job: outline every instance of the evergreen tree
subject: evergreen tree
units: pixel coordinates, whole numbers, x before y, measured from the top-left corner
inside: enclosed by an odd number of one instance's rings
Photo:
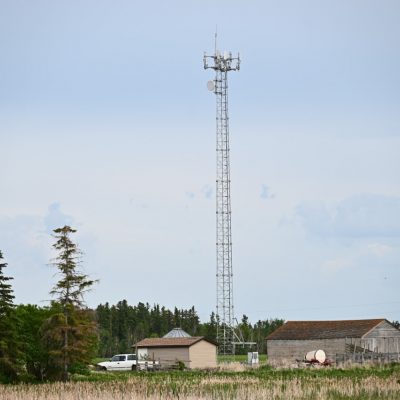
[[[39,307],[36,305],[29,304],[25,305],[21,304],[16,307],[16,312],[19,323],[19,334],[22,345],[20,346],[23,353],[23,358],[26,370],[30,375],[40,381],[44,380],[49,360],[49,355],[42,340],[42,335],[41,328],[44,323],[55,312],[49,307]]]
[[[78,270],[81,262],[81,252],[76,244],[71,240],[70,235],[77,231],[68,226],[54,230],[56,242],[53,246],[58,254],[53,263],[58,270],[60,278],[50,293],[57,298],[52,307],[57,311],[43,324],[43,337],[49,352],[49,371],[50,377],[57,379],[68,380],[69,374],[74,368],[88,364],[96,348],[97,340],[97,331],[93,316],[84,307],[84,295],[92,286],[95,282]]]
[[[15,314],[14,299],[15,298],[11,284],[9,282],[14,278],[5,276],[3,270],[7,267],[7,263],[3,262],[3,256],[0,250],[0,380],[13,381],[17,380],[18,360],[20,354],[17,329],[17,324],[18,322]]]
[[[200,326],[200,335],[205,337],[210,340],[216,341],[217,331],[217,322],[216,317],[214,312],[212,312],[210,316],[210,321],[202,324]]]
[[[104,306],[101,304],[97,307],[96,312],[96,318],[99,328],[99,351],[98,353],[99,357],[103,358],[112,356],[114,352],[113,342],[112,327],[113,326],[112,321],[111,311],[108,302]]]
[[[242,317],[241,323],[239,324],[239,328],[243,337],[244,341],[249,342],[253,341],[252,332],[252,327],[247,316],[244,314]]]

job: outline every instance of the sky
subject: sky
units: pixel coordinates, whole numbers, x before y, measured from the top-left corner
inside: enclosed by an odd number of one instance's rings
[[[231,154],[233,261],[235,314],[239,320],[244,313],[254,322],[272,317],[288,320],[378,318],[400,321],[400,186],[399,182],[400,164],[400,3],[396,0],[177,1],[45,0],[0,0],[0,248],[8,265],[5,273],[12,276],[16,303],[48,304],[50,290],[57,280],[56,269],[49,264],[54,256],[52,230],[67,224],[77,229],[74,239],[84,253],[82,270],[99,282],[85,300],[90,307],[126,299],[131,305],[143,302],[181,308],[195,306],[204,322],[215,308],[215,96],[205,85],[214,72],[203,69],[203,53],[214,51],[214,30],[218,30],[218,48],[241,54],[241,71],[229,73],[229,101]]]

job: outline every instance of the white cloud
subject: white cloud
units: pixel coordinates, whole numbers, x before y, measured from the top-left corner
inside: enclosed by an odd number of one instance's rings
[[[7,274],[14,277],[13,286],[16,297],[16,302],[32,302],[37,303],[50,298],[48,293],[53,283],[52,277],[54,273],[49,266],[51,260],[54,255],[52,249],[53,238],[51,236],[52,230],[65,224],[73,222],[73,218],[64,214],[61,210],[59,203],[53,203],[48,208],[46,215],[31,215],[23,214],[12,216],[8,216],[0,215],[0,248],[9,267]]]
[[[385,256],[387,254],[393,249],[391,246],[381,243],[371,243],[367,245],[369,252],[376,256],[381,257]]]
[[[71,216],[64,214],[61,210],[61,204],[56,202],[51,204],[48,208],[48,212],[44,219],[44,223],[46,228],[46,232],[52,234],[53,230],[66,225],[73,225],[73,219]]]
[[[352,266],[352,262],[348,259],[344,258],[335,258],[337,259],[332,259],[328,260],[323,263],[322,267],[325,271],[334,273],[350,267]]]
[[[400,198],[377,195],[368,195],[364,194],[351,197],[336,203],[330,207],[325,204],[321,204],[303,203],[297,207],[295,213],[297,218],[299,218],[304,228],[311,233],[318,236],[333,237],[350,237],[354,238],[367,237],[400,237]]]

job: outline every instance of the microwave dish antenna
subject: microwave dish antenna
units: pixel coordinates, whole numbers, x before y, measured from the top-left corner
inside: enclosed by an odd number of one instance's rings
[[[207,83],[207,89],[210,91],[214,91],[215,88],[215,84],[213,80],[209,80]]]

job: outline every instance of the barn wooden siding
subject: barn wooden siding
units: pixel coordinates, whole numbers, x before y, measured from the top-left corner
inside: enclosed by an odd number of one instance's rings
[[[362,352],[364,353],[368,352],[383,353],[400,353],[400,331],[386,321],[382,321],[382,322],[361,338],[347,338],[346,343],[346,353],[352,353],[350,352],[358,353]]]
[[[356,354],[364,354],[365,358],[372,357],[372,353],[390,355],[390,359],[398,357],[400,350],[400,330],[384,319],[377,320],[322,321],[289,321],[267,337],[267,353],[270,361],[293,361],[297,359],[303,359],[305,354],[309,351],[320,349],[325,351],[329,359],[334,360],[340,355],[344,360],[350,354],[354,360],[359,358]]]

